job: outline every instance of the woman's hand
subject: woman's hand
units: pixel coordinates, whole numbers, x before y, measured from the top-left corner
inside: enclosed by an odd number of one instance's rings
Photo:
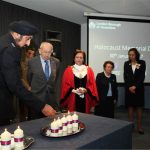
[[[80,87],[78,90],[81,95],[87,93],[87,89],[85,88]]]

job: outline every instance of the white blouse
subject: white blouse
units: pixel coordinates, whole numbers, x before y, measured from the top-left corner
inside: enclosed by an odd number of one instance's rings
[[[134,74],[137,64],[135,64],[133,65],[132,63],[132,70]]]

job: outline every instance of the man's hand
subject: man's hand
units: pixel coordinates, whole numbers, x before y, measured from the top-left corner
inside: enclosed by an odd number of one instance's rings
[[[136,87],[135,86],[131,86],[130,88],[129,86],[129,90],[131,93],[135,93]]]
[[[56,112],[50,105],[46,104],[42,110],[42,113],[46,116],[53,116],[57,113]]]
[[[28,91],[31,91],[31,87],[32,86],[28,87]]]

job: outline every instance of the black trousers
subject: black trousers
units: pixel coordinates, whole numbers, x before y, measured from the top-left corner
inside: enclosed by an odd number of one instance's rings
[[[99,106],[98,104],[95,108],[95,115],[101,116],[105,117],[114,118],[114,99],[111,97],[106,97],[106,99],[105,100],[101,100]]]

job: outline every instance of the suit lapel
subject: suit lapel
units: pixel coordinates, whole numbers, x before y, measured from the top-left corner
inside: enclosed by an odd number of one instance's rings
[[[105,91],[104,89],[105,93],[104,91],[105,95],[107,95],[109,87],[108,80],[107,76],[106,78],[104,71],[103,73],[103,80],[105,88],[104,87]]]
[[[135,76],[138,70],[136,67],[134,73],[133,72],[131,63],[129,63],[130,68],[129,66],[129,68],[131,72],[132,75]],[[139,62],[136,63],[139,64]]]
[[[56,65],[52,58],[50,58],[51,73],[49,79],[50,80],[54,77],[56,70],[56,66],[54,65]]]
[[[38,62],[37,66],[39,66],[38,70],[39,68],[39,73],[42,75],[45,80],[46,80],[46,78],[42,65],[42,63],[39,55],[38,59],[37,64]]]
[[[56,66],[54,65],[56,65],[52,58],[50,58],[50,62],[51,72],[49,79],[50,80],[54,77],[56,73],[55,74],[56,70]],[[47,82],[45,75],[42,65],[41,60],[39,55],[37,63],[38,67],[39,66],[38,70],[39,68],[39,72],[43,77]]]
[[[136,75],[136,73],[137,73],[139,69],[136,68],[138,67],[136,67],[134,75]],[[137,64],[141,64],[140,65],[142,64],[138,61],[137,60]]]
[[[132,68],[132,65],[129,61],[129,70],[132,75],[134,75]]]
[[[103,79],[105,86],[108,86],[108,78],[106,77],[104,71],[103,74]]]

